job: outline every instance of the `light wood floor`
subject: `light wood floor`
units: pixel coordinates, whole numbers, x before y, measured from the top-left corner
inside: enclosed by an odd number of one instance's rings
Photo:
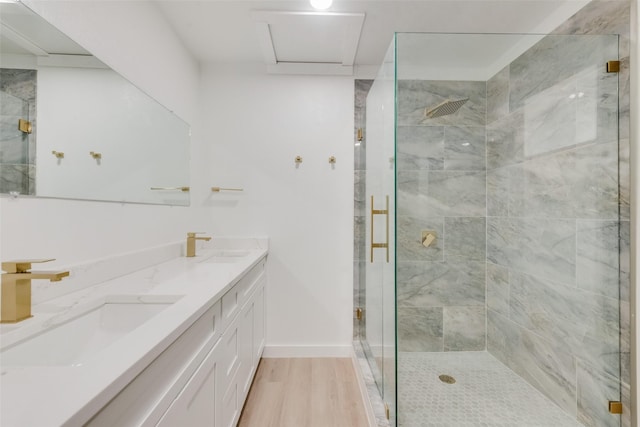
[[[266,358],[261,360],[238,425],[240,427],[362,427],[368,426],[358,385],[351,359],[347,358],[294,358],[288,359],[280,358],[272,359]]]

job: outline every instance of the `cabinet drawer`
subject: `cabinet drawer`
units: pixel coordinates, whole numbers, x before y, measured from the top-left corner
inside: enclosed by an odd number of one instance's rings
[[[241,362],[240,357],[240,338],[237,318],[228,329],[227,329],[222,337],[219,345],[220,349],[220,383],[226,386],[235,375]]]
[[[241,408],[238,393],[238,384],[234,377],[232,381],[223,396],[222,403],[220,410],[220,419],[222,427],[234,427],[239,418]]]
[[[173,402],[156,427],[173,427],[182,425],[187,426],[214,426],[216,418],[216,407],[215,403],[218,399],[216,395],[217,369],[216,353],[217,347],[215,347],[209,354],[178,396]]]
[[[184,386],[189,378],[201,363],[206,354],[203,350],[208,345],[212,347],[215,340],[220,333],[220,304],[216,303],[199,318],[179,337],[99,412],[85,425],[90,426],[108,426],[155,425],[170,403]]]
[[[265,278],[264,270],[265,264],[264,258],[260,263],[250,270],[240,283],[239,281],[240,289],[240,304],[243,305],[247,301],[249,297],[256,287],[259,282]]]
[[[264,276],[265,264],[265,260],[263,259],[247,273],[228,291],[224,295],[221,300],[222,316],[223,328],[236,316],[240,309],[247,300],[253,290],[260,279]]]

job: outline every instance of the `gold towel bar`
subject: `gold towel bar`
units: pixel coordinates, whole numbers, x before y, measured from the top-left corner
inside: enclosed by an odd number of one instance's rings
[[[243,191],[243,188],[231,188],[215,187],[211,187],[211,191],[213,192],[228,191]]]
[[[189,192],[191,187],[185,186],[181,187],[152,187],[149,189],[154,190],[179,190],[183,192]]]

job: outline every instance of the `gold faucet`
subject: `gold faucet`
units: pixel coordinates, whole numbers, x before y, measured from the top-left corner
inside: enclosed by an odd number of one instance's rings
[[[196,255],[196,240],[200,240],[209,241],[211,240],[211,237],[196,237],[196,234],[201,234],[203,233],[189,232],[187,234],[187,252],[186,256],[189,257],[195,257]]]
[[[0,311],[0,323],[16,323],[31,317],[31,280],[36,279],[47,279],[52,282],[59,281],[64,277],[69,276],[69,271],[41,272],[35,271],[33,272],[29,271],[32,263],[42,263],[52,261],[55,259],[38,259],[34,260],[21,260],[2,262],[2,269],[5,273],[1,277],[1,287],[2,301]]]

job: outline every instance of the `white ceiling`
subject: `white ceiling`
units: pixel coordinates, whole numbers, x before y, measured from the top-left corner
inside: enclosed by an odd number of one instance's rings
[[[90,55],[87,51],[51,25],[45,23],[43,19],[19,3],[0,3],[0,45],[2,54],[39,55],[57,54],[80,55]]]
[[[394,0],[335,0],[328,12],[353,13],[364,13],[365,17],[354,60],[356,66],[380,65],[395,32],[468,33],[516,33],[539,34],[548,33],[586,4],[589,0],[420,0],[413,1]],[[268,62],[265,58],[254,16],[256,11],[313,11],[307,0],[262,1],[228,0],[154,0],[187,49],[202,63]],[[308,37],[307,32],[315,30],[301,22],[291,24],[282,41],[274,40],[278,30],[270,26],[275,50],[286,51],[287,62],[327,62],[331,49],[341,49],[334,37],[326,37],[326,46],[312,46],[304,42]],[[503,56],[505,47],[497,43],[476,43],[458,47],[455,52],[444,48],[436,49],[439,62],[455,61],[457,67],[465,67],[464,58],[483,57],[485,61],[494,62]],[[420,55],[416,55],[416,61],[420,63]]]

